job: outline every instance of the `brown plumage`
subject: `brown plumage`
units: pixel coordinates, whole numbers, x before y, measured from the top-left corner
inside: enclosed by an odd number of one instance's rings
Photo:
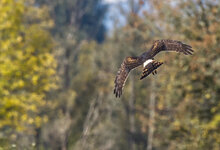
[[[163,62],[158,62],[154,60],[153,61],[144,67],[142,74],[140,79],[142,79],[146,77],[151,73],[154,75],[157,74],[157,71],[155,70],[163,64]]]
[[[122,95],[122,91],[127,78],[130,71],[135,68],[141,65],[146,63],[146,65],[144,67],[141,78],[142,79],[146,77],[151,73],[156,74],[156,69],[163,64],[162,62],[158,62],[154,60],[152,60],[155,55],[162,51],[173,51],[182,53],[186,55],[192,55],[193,51],[191,46],[183,43],[179,41],[173,40],[156,40],[155,42],[154,40],[152,47],[147,51],[142,54],[138,57],[127,57],[124,59],[118,72],[115,79],[115,83],[114,94],[117,96],[115,97],[119,97]]]

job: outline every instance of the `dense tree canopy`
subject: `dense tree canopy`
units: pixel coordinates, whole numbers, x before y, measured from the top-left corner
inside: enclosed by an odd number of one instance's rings
[[[0,2],[0,15],[2,16],[0,20],[0,78],[0,99],[1,97],[0,106],[1,106],[0,113],[0,125],[2,140],[9,139],[13,141],[17,141],[19,133],[27,135],[34,134],[33,131],[36,127],[40,127],[43,122],[47,121],[47,115],[41,116],[39,110],[46,105],[46,94],[51,88],[55,87],[55,77],[54,79],[56,63],[51,52],[53,48],[53,42],[49,32],[45,29],[48,27],[49,20],[46,21],[47,18],[40,18],[42,13],[46,13],[38,8],[34,8],[30,5],[25,5],[24,1],[4,0]],[[31,18],[27,15],[37,14],[36,13],[40,14]]]
[[[100,0],[18,0],[0,0],[0,118],[0,148],[7,149],[14,147],[22,149],[44,149],[109,150],[114,149],[119,150],[130,149],[128,150],[156,149],[184,150],[186,149],[205,150],[209,149],[218,150],[220,146],[220,69],[220,1],[207,0],[167,1],[156,0],[142,1],[129,0],[121,2],[119,6],[114,2],[114,7],[121,13],[114,17],[114,26],[107,38],[105,26],[105,17],[108,12],[107,5]],[[173,39],[182,41],[192,46],[195,51],[192,56],[186,56],[176,53],[161,53],[154,58],[165,63],[159,68],[156,76],[151,75],[142,81],[139,80],[142,68],[132,71],[125,86],[123,96],[117,100],[113,94],[114,78],[125,56],[136,56],[151,48],[152,41],[158,39]],[[116,22],[122,18],[125,22],[123,26],[118,26]]]

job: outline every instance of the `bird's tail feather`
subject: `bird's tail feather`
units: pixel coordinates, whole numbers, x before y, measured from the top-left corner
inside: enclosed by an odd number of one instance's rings
[[[157,73],[156,69],[162,65],[163,63],[164,62],[160,62],[153,60],[155,61],[153,61],[146,66],[144,67],[140,80],[146,77],[150,74],[152,73],[153,75],[156,74],[157,74]]]

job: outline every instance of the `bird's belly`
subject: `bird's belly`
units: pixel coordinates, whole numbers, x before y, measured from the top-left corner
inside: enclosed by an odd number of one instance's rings
[[[146,60],[143,64],[144,68],[146,66],[154,60],[150,59],[147,59],[149,60]]]

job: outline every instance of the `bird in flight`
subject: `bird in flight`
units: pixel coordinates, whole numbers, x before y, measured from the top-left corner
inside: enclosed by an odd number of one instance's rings
[[[114,94],[116,95],[116,98],[121,96],[122,95],[122,91],[129,73],[131,70],[143,64],[143,71],[140,79],[142,79],[146,77],[150,74],[152,73],[153,75],[157,73],[156,69],[162,65],[163,63],[164,62],[159,62],[155,60],[154,61],[154,56],[158,54],[159,52],[163,51],[167,52],[172,51],[182,53],[186,55],[192,55],[193,51],[191,46],[183,43],[181,41],[171,40],[157,40],[155,41],[154,41],[152,46],[150,49],[139,56],[137,57],[126,57],[123,61],[120,68],[117,73],[115,80]]]

